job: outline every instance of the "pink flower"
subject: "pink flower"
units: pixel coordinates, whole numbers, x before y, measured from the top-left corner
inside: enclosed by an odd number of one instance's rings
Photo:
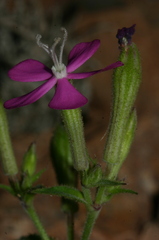
[[[102,69],[90,72],[82,73],[72,73],[88,60],[96,52],[100,45],[100,40],[95,40],[91,42],[85,42],[77,44],[70,52],[68,58],[68,63],[66,67],[62,62],[63,49],[67,38],[67,33],[66,29],[62,28],[64,32],[64,38],[62,44],[60,48],[59,60],[55,52],[55,48],[61,38],[56,38],[54,44],[50,47],[40,41],[41,37],[40,35],[37,35],[37,44],[45,50],[49,54],[52,59],[54,64],[51,69],[47,67],[42,63],[36,60],[30,59],[23,61],[16,65],[10,70],[8,74],[11,79],[17,81],[24,82],[28,82],[45,81],[44,83],[29,93],[25,95],[18,97],[9,100],[4,103],[4,107],[8,109],[12,109],[17,107],[21,107],[33,103],[39,99],[52,88],[55,86],[55,93],[52,99],[49,104],[49,108],[60,109],[74,109],[82,106],[86,104],[88,100],[80,92],[76,90],[74,86],[70,83],[69,79],[81,79],[89,77],[100,72],[106,71],[123,65],[123,63],[119,62],[114,63]]]

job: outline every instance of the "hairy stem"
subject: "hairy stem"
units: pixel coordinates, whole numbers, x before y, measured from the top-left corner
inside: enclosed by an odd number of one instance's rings
[[[66,239],[70,240],[74,240],[74,214],[72,213],[68,213],[67,216],[67,234],[68,238]]]
[[[25,208],[26,211],[29,216],[32,220],[38,231],[42,239],[43,240],[50,240],[50,239],[47,234],[41,222],[40,221],[38,216],[34,208],[32,203],[28,203],[26,207]]]
[[[100,210],[90,209],[87,216],[86,222],[84,228],[83,234],[82,235],[81,240],[89,240],[90,235],[93,228],[96,220],[100,212]]]

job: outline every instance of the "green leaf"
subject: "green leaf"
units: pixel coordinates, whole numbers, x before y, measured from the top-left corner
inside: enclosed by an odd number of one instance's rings
[[[43,169],[37,173],[36,174],[32,176],[31,181],[33,183],[37,181],[46,170],[47,169]]]
[[[87,203],[84,198],[82,193],[77,189],[69,186],[54,186],[54,187],[38,189],[33,191],[33,193],[46,194],[52,195],[56,195],[58,196],[67,198],[78,202],[83,202],[81,203],[87,204]]]
[[[103,199],[102,203],[105,203],[109,201],[115,194],[126,193],[135,194],[137,195],[138,193],[130,189],[124,189],[120,187],[111,187],[107,189],[105,196]]]
[[[10,193],[10,194],[15,195],[13,189],[9,186],[1,184],[0,183],[0,188],[5,190]]]
[[[42,170],[38,172],[39,173],[34,174],[31,176],[27,175],[27,173],[24,177],[23,175],[22,185],[21,185],[23,189],[31,188],[34,182],[36,182],[41,176],[45,170],[45,169]]]
[[[111,195],[122,193],[126,193],[135,194],[137,195],[138,193],[130,189],[116,188],[111,189],[109,192]]]
[[[92,184],[92,187],[96,187],[109,186],[113,186],[126,185],[126,183],[122,182],[107,180],[108,179],[103,179],[98,182],[94,184]]]

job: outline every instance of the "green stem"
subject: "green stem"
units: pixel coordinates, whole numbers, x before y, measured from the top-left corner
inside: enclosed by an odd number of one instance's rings
[[[34,223],[34,224],[38,230],[39,233],[42,239],[43,240],[50,240],[50,239],[47,234],[42,225],[36,212],[34,208],[32,203],[28,203],[26,207],[25,208],[25,209],[29,216],[32,220]]]
[[[65,127],[68,133],[72,154],[73,159],[74,163],[74,168],[78,171],[84,171],[88,169],[89,162],[89,158],[86,149],[84,134],[82,117],[81,115],[81,111],[78,107],[78,109],[64,110],[62,110],[62,117],[64,121]]]
[[[2,101],[0,101],[0,148],[1,158],[2,164],[4,171],[5,174],[11,177],[13,177],[17,174],[18,170],[12,147],[11,141],[8,128],[6,113],[5,113]]]
[[[67,213],[67,234],[68,238],[66,239],[70,240],[74,240],[74,214],[72,213]]]
[[[86,221],[84,228],[83,234],[82,235],[81,240],[89,240],[90,235],[93,227],[98,216],[100,212],[100,210],[91,209],[88,213]]]
[[[99,188],[96,195],[95,203],[98,205],[99,203],[99,205],[103,203],[104,201],[103,202],[103,197],[105,197],[105,193],[104,195],[106,188],[104,185],[103,187],[99,187]]]

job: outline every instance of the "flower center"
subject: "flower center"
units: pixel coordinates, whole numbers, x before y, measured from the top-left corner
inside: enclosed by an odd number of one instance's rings
[[[67,72],[66,67],[62,62],[63,51],[65,43],[67,39],[67,32],[65,28],[61,28],[62,31],[64,31],[64,35],[62,43],[60,47],[60,51],[59,58],[57,56],[55,52],[55,48],[58,43],[59,43],[61,39],[60,38],[56,38],[54,39],[54,43],[50,48],[47,44],[43,44],[40,40],[42,37],[42,36],[38,34],[36,37],[38,46],[43,48],[50,56],[52,59],[54,64],[51,69],[53,73],[57,79],[65,78],[67,76]]]

